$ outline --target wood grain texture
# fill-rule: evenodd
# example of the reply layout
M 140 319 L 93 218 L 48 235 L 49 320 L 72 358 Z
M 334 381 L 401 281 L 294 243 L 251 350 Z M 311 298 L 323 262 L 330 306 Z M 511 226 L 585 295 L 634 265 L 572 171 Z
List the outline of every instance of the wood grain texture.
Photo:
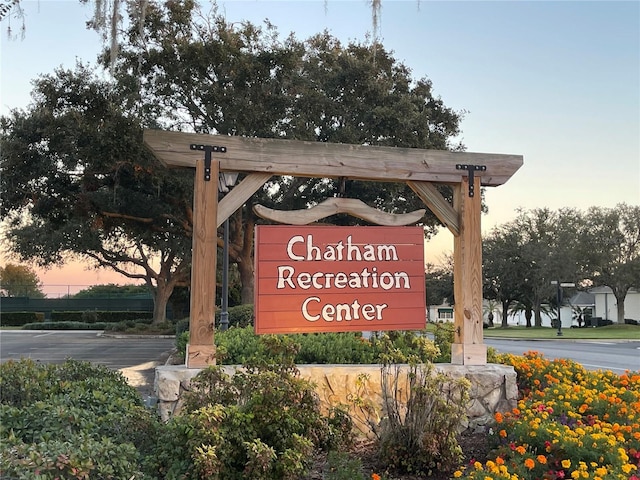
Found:
M 460 224 L 460 234 L 454 238 L 454 295 L 455 299 L 454 322 L 456 331 L 452 348 L 452 356 L 451 363 L 463 365 L 486 365 L 486 347 L 483 343 L 482 298 L 482 257 L 481 220 L 481 196 L 468 197 L 469 178 L 464 178 L 462 183 L 454 188 L 454 208 L 459 212 Z M 476 192 L 479 192 L 479 179 L 475 178 Z
M 318 204 L 304 210 L 283 211 L 271 209 L 261 205 L 254 205 L 254 212 L 262 218 L 289 225 L 306 225 L 335 214 L 345 213 L 369 222 L 375 225 L 390 226 L 404 226 L 417 223 L 426 213 L 425 209 L 418 210 L 403 214 L 392 214 L 370 207 L 359 199 L 343 198 L 330 198 Z
M 409 181 L 407 184 L 436 216 L 455 236 L 459 236 L 460 230 L 458 212 L 449 204 L 433 184 L 426 182 L 419 182 Z
M 194 167 L 197 160 L 202 157 L 202 151 L 190 150 L 190 144 L 203 144 L 227 147 L 227 153 L 214 154 L 222 171 L 259 172 L 281 175 L 334 178 L 342 176 L 354 179 L 385 181 L 421 181 L 451 183 L 459 183 L 462 177 L 468 173 L 464 170 L 456 170 L 456 164 L 486 165 L 486 170 L 482 174 L 482 185 L 495 186 L 505 183 L 524 163 L 521 155 L 492 154 L 392 147 L 368 146 L 272 139 L 211 135 L 153 130 L 144 130 L 144 143 L 160 161 L 169 166 L 180 167 Z
M 209 181 L 204 181 L 204 158 L 196 161 L 196 169 L 194 181 L 194 205 L 191 284 L 189 342 L 192 347 L 213 347 L 214 341 L 216 267 L 217 253 L 217 229 L 216 224 L 217 212 L 218 182 L 213 180 Z M 211 167 L 211 179 L 218 179 L 218 162 L 213 159 Z
M 207 366 L 216 364 L 216 345 L 195 345 L 187 344 L 185 358 L 185 363 L 187 368 L 206 368 Z
M 272 174 L 264 173 L 252 173 L 246 177 L 236 186 L 231 189 L 222 199 L 218 204 L 217 215 L 217 227 L 223 224 L 225 220 L 239 208 L 259 189 L 269 180 Z

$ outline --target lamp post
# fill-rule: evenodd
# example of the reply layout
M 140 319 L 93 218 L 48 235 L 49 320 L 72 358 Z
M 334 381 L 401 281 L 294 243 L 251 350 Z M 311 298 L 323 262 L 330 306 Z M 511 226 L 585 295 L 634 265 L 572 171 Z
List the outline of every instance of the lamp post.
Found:
M 224 222 L 223 245 L 223 263 L 222 282 L 221 303 L 220 326 L 221 331 L 227 330 L 229 325 L 228 314 L 228 282 L 229 256 L 228 252 L 229 236 L 229 220 L 227 217 Z M 220 193 L 227 193 L 231 187 L 235 184 L 238 176 L 238 172 L 221 172 L 219 176 L 218 189 Z
M 563 336 L 562 330 L 561 313 L 561 307 L 563 295 L 562 288 L 565 287 L 575 287 L 575 283 L 564 282 L 562 283 L 559 281 L 551 281 L 551 285 L 556 285 L 557 289 L 556 293 L 557 297 L 557 305 L 558 321 L 558 325 L 557 336 Z

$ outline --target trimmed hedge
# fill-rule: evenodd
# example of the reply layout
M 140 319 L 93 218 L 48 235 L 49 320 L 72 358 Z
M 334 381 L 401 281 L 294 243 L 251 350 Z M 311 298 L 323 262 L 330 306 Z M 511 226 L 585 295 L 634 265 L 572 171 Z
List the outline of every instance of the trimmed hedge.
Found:
M 24 330 L 39 330 L 43 329 L 50 330 L 105 330 L 108 324 L 104 322 L 90 324 L 83 322 L 47 322 L 45 323 L 32 323 L 26 324 L 21 328 Z
M 250 325 L 253 325 L 254 313 L 253 304 L 244 304 L 228 308 L 228 313 L 229 327 L 235 326 L 243 328 Z M 220 318 L 220 310 L 216 310 L 215 317 L 216 325 L 219 326 Z
M 33 323 L 44 322 L 45 317 L 44 313 L 40 312 L 7 312 L 3 313 L 0 313 L 0 326 L 23 326 L 27 324 Z
M 113 323 L 130 320 L 149 319 L 153 318 L 153 312 L 143 311 L 86 311 L 82 312 L 76 311 L 51 311 L 51 322 L 75 322 L 94 323 L 98 322 Z

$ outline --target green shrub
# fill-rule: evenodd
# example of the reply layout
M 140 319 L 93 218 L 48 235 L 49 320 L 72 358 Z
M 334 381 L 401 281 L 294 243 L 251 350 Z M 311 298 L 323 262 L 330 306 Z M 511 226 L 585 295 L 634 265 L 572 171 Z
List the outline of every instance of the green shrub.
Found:
M 243 369 L 230 376 L 224 373 L 219 366 L 211 366 L 199 373 L 193 380 L 189 391 L 184 394 L 183 414 L 170 420 L 168 428 L 172 435 L 161 440 L 162 446 L 156 456 L 158 472 L 171 472 L 171 478 L 195 475 L 189 478 L 216 479 L 238 479 L 251 478 L 262 479 L 299 478 L 308 468 L 315 447 L 327 448 L 340 446 L 350 438 L 351 425 L 349 416 L 337 411 L 328 416 L 321 414 L 318 396 L 310 383 L 299 377 L 293 361 L 298 347 L 292 340 L 282 336 L 263 336 L 254 356 L 247 361 Z
M 13 435 L 3 438 L 0 459 L 0 472 L 3 478 L 25 480 L 94 479 L 115 479 L 144 478 L 138 466 L 139 460 L 138 453 L 133 445 L 129 443 L 119 444 L 106 437 L 98 440 L 90 436 L 80 435 L 66 441 L 55 437 L 38 443 L 25 443 Z
M 121 373 L 88 363 L 69 360 L 61 364 L 42 364 L 26 359 L 19 361 L 7 361 L 0 366 L 0 472 L 8 478 L 50 479 L 61 478 L 143 478 L 141 471 L 155 449 L 155 441 L 161 428 L 155 414 L 144 408 L 138 392 L 128 385 Z
M 454 324 L 448 322 L 446 323 L 439 323 L 434 325 L 434 341 L 440 350 L 440 354 L 434 361 L 437 363 L 451 363 L 451 346 L 454 340 L 455 328 Z
M 0 326 L 22 326 L 26 324 L 31 323 L 44 322 L 44 313 L 38 312 L 5 312 L 0 314 Z
M 112 323 L 106 324 L 104 330 L 110 332 L 114 332 L 132 334 L 145 334 L 168 335 L 175 335 L 175 325 L 169 321 L 162 322 L 156 324 L 152 323 L 152 319 L 139 319 L 137 320 L 127 320 L 116 323 Z
M 85 312 L 79 311 L 55 311 L 55 310 L 51 312 L 51 322 L 84 322 L 83 317 L 85 314 Z
M 32 323 L 27 324 L 22 327 L 23 330 L 39 330 L 44 328 L 48 330 L 103 330 L 109 325 L 103 322 L 95 323 L 87 323 L 79 321 L 75 322 L 69 321 L 62 321 L 58 322 Z
M 377 443 L 380 460 L 390 468 L 403 472 L 427 474 L 444 470 L 460 462 L 462 458 L 462 452 L 457 440 L 457 433 L 466 415 L 470 384 L 465 378 L 455 379 L 442 373 L 436 373 L 432 363 L 418 363 L 415 356 L 405 356 L 397 350 L 389 350 L 381 370 L 382 393 L 384 417 L 380 423 L 372 426 L 377 438 Z M 400 366 L 403 363 L 409 364 L 403 371 Z M 402 407 L 404 398 L 407 404 Z
M 86 311 L 51 311 L 51 322 L 73 322 L 96 323 L 113 323 L 131 320 L 140 321 L 145 320 L 151 320 L 153 317 L 153 313 L 148 311 L 104 311 L 90 310 Z
M 190 319 L 188 318 L 184 318 L 177 321 L 175 327 L 175 332 L 176 336 L 180 336 L 183 333 L 188 331 L 189 329 L 189 325 Z
M 331 451 L 327 456 L 326 465 L 323 472 L 323 479 L 328 480 L 366 480 L 363 471 L 363 466 L 360 459 L 351 457 L 348 453 L 344 452 Z
M 228 313 L 229 327 L 235 326 L 243 328 L 249 326 L 253 326 L 254 312 L 253 304 L 245 304 L 228 308 Z M 216 326 L 220 324 L 220 310 L 216 310 L 215 317 Z
M 279 335 L 288 338 L 299 347 L 294 359 L 295 364 L 366 364 L 379 363 L 386 346 L 386 342 L 390 342 L 405 355 L 415 355 L 422 361 L 440 361 L 443 356 L 423 332 L 401 331 L 392 331 L 365 339 L 360 332 Z M 218 363 L 229 365 L 242 365 L 250 359 L 266 355 L 259 336 L 254 333 L 253 326 L 241 327 L 232 327 L 225 331 L 215 331 L 215 341 L 218 351 Z M 186 348 L 189 338 L 187 331 L 176 338 L 176 346 L 180 355 L 184 358 Z M 448 347 L 450 359 L 450 342 Z

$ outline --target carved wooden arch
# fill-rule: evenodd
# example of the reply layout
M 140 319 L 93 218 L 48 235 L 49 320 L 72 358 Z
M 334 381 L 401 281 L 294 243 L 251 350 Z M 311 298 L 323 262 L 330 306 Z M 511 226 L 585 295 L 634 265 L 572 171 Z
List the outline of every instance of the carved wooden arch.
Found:
M 215 363 L 214 327 L 217 242 L 217 227 L 248 200 L 273 175 L 282 175 L 327 178 L 345 177 L 373 181 L 406 182 L 425 204 L 454 235 L 454 291 L 456 302 L 454 313 L 455 336 L 452 348 L 452 363 L 463 365 L 486 365 L 486 346 L 483 342 L 482 297 L 481 197 L 479 193 L 481 186 L 498 186 L 505 183 L 524 163 L 521 155 L 493 154 L 339 144 L 145 130 L 144 143 L 161 162 L 167 166 L 195 168 L 190 337 L 186 361 L 187 366 L 196 368 Z M 218 203 L 217 180 L 219 171 L 242 172 L 247 174 L 243 181 L 235 187 Z M 453 205 L 449 204 L 435 187 L 438 183 L 452 185 L 454 194 Z

